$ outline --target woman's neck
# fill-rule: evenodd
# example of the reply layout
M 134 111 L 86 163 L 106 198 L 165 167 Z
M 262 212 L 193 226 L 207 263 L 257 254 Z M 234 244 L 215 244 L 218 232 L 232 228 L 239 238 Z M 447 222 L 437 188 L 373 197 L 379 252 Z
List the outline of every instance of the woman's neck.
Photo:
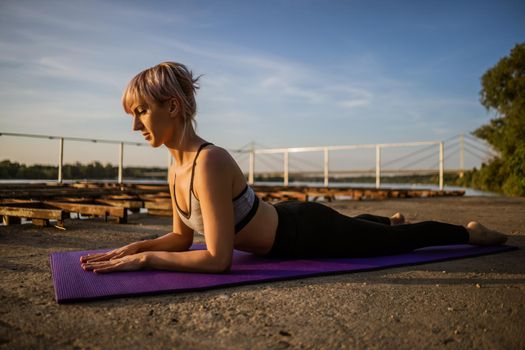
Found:
M 165 145 L 176 162 L 177 166 L 185 166 L 193 162 L 194 156 L 200 145 L 201 145 L 206 141 L 200 137 L 192 130 L 190 130 L 181 141 L 175 140 L 169 143 L 165 143 Z

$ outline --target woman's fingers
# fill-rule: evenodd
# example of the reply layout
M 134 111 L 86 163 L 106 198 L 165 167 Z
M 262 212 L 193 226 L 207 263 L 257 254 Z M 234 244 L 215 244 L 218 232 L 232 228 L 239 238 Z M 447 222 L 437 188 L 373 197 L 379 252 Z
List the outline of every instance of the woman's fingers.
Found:
M 88 254 L 80 257 L 80 261 L 83 262 L 89 261 L 90 260 L 100 255 L 100 253 L 96 254 Z
M 106 273 L 120 270 L 120 264 L 115 264 L 108 266 L 104 266 L 98 267 L 94 269 L 93 270 L 94 273 Z
M 130 251 L 123 249 L 117 249 L 119 250 L 114 250 L 107 253 L 89 256 L 86 256 L 86 260 L 81 262 L 81 268 L 86 271 L 92 271 L 96 273 L 104 273 L 116 271 L 129 271 L 142 269 L 143 261 L 140 254 L 130 254 Z
M 82 263 L 81 265 L 84 270 L 88 271 L 92 271 L 96 273 L 103 273 L 117 271 L 126 271 L 137 270 L 141 268 L 140 259 L 127 256 L 123 257 L 124 258 L 110 260 L 90 262 Z
M 124 252 L 120 252 L 116 254 L 109 259 L 110 260 L 114 260 L 119 259 L 126 255 Z
M 91 270 L 95 273 L 103 273 L 116 271 L 123 270 L 123 268 L 124 262 L 120 260 L 112 260 L 114 261 L 109 261 L 97 262 L 89 264 L 86 266 L 86 270 L 91 271 Z
M 81 262 L 92 262 L 108 260 L 113 257 L 116 253 L 115 251 L 109 251 L 111 252 L 93 254 L 89 254 L 86 256 L 81 257 Z
M 109 252 L 105 254 L 98 257 L 96 257 L 90 260 L 92 262 L 106 261 L 112 258 L 115 254 L 114 252 Z
M 85 255 L 80 257 L 80 262 L 83 263 L 89 262 L 106 261 L 113 259 L 118 259 L 123 257 L 127 255 L 134 254 L 136 250 L 133 245 L 128 245 L 123 247 L 116 249 L 103 253 L 98 253 Z
M 128 251 L 118 251 L 109 259 L 111 260 L 118 259 L 131 255 L 135 254 L 134 252 Z
M 100 261 L 98 262 L 90 262 L 84 263 L 82 264 L 82 268 L 85 270 L 92 270 L 96 268 L 105 266 L 109 265 L 114 264 L 117 262 L 115 261 Z
M 100 257 L 103 256 L 107 255 L 107 251 L 106 253 L 102 253 L 90 254 L 81 257 L 81 262 L 90 261 L 91 261 Z

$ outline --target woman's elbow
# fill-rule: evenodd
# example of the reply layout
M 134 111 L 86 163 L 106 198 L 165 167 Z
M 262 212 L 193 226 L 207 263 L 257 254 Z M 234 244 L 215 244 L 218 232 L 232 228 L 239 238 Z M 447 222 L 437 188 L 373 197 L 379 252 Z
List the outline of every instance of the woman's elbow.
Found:
M 225 273 L 229 273 L 231 272 L 232 260 L 231 258 L 220 258 L 222 259 L 217 259 L 214 264 L 214 273 L 219 273 L 217 274 Z

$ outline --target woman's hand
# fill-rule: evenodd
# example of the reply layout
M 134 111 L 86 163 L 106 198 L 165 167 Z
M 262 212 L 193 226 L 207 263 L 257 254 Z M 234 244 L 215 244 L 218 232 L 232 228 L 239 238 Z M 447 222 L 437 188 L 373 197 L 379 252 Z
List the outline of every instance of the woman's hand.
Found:
M 119 271 L 130 271 L 142 269 L 146 263 L 146 253 L 140 253 L 138 254 L 129 255 L 119 258 L 113 258 L 109 260 L 102 261 L 86 262 L 81 264 L 82 268 L 86 271 L 92 271 L 96 273 L 105 273 Z
M 136 254 L 140 252 L 140 242 L 134 242 L 123 247 L 112 250 L 108 252 L 103 253 L 89 254 L 85 256 L 80 256 L 80 262 L 82 263 L 107 261 L 122 258 L 126 256 Z

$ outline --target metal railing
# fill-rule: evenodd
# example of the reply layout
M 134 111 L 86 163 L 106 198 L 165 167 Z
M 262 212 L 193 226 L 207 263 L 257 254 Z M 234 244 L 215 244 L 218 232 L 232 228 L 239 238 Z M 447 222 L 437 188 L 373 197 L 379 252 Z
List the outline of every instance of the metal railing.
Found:
M 376 188 L 380 188 L 382 171 L 381 166 L 381 151 L 385 148 L 392 148 L 409 147 L 429 145 L 437 145 L 439 156 L 439 189 L 443 191 L 444 159 L 444 141 L 424 141 L 420 142 L 397 143 L 387 144 L 363 144 L 336 146 L 306 147 L 280 148 L 252 149 L 229 150 L 230 152 L 239 153 L 249 153 L 248 183 L 254 184 L 256 154 L 283 154 L 283 178 L 284 186 L 288 186 L 289 182 L 289 153 L 312 152 L 323 152 L 323 170 L 324 186 L 328 186 L 330 177 L 329 160 L 330 152 L 335 151 L 362 149 L 375 149 L 375 184 Z M 9 136 L 38 138 L 54 140 L 59 140 L 58 175 L 57 182 L 63 183 L 63 163 L 64 145 L 66 140 L 73 141 L 114 144 L 118 145 L 119 158 L 118 171 L 118 183 L 123 183 L 124 145 L 143 146 L 147 146 L 150 144 L 138 142 L 85 138 L 43 135 L 0 132 L 0 136 Z M 169 154 L 168 161 L 168 168 L 172 163 L 172 158 Z
M 398 143 L 386 144 L 368 144 L 337 146 L 307 147 L 282 148 L 260 149 L 255 149 L 249 150 L 249 168 L 248 183 L 254 184 L 254 174 L 256 154 L 283 154 L 283 178 L 284 186 L 288 186 L 289 180 L 289 153 L 308 152 L 323 152 L 323 166 L 324 186 L 329 186 L 329 152 L 334 151 L 351 150 L 358 149 L 375 148 L 375 182 L 376 188 L 380 188 L 381 182 L 381 150 L 384 148 L 391 148 L 408 147 L 428 145 L 434 145 L 438 146 L 439 158 L 439 189 L 443 191 L 444 163 L 444 141 L 423 141 L 421 142 Z
M 59 149 L 58 172 L 58 177 L 57 181 L 62 184 L 63 180 L 63 165 L 64 143 L 65 140 L 74 141 L 98 143 L 117 144 L 119 149 L 119 158 L 118 179 L 118 183 L 123 183 L 123 169 L 124 149 L 124 145 L 147 146 L 148 144 L 146 143 L 123 141 L 100 139 L 87 138 L 69 137 L 60 136 L 42 135 L 28 134 L 14 133 L 0 132 L 0 136 L 11 136 L 22 137 L 37 138 L 53 140 L 59 140 Z M 168 164 L 171 165 L 171 160 L 170 158 Z

